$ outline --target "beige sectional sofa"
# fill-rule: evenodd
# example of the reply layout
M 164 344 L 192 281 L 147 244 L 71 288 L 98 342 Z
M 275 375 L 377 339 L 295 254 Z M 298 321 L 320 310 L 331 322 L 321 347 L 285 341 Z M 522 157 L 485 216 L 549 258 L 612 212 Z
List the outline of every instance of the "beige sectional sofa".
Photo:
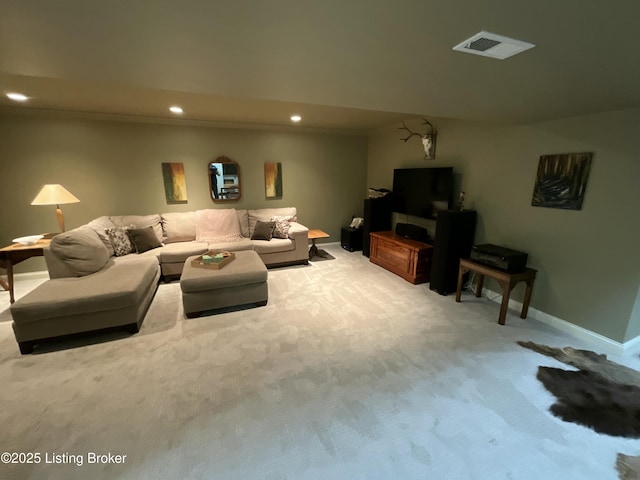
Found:
M 232 251 L 255 250 L 267 267 L 308 263 L 308 229 L 297 221 L 296 207 L 251 210 L 215 209 L 147 215 L 103 216 L 73 230 L 56 235 L 44 253 L 50 279 L 11 305 L 15 337 L 23 354 L 31 352 L 35 344 L 47 338 L 115 327 L 123 327 L 134 333 L 138 331 L 156 290 L 160 276 L 167 280 L 178 278 L 188 257 L 202 254 L 210 250 L 225 250 Z M 261 226 L 258 222 L 269 222 L 273 219 L 277 220 L 279 226 L 285 226 L 283 238 L 255 239 Z M 130 245 L 126 246 L 122 237 L 124 229 Z M 137 251 L 128 253 L 126 248 L 132 248 Z
M 155 252 L 160 258 L 163 278 L 180 276 L 185 259 L 193 255 L 199 255 L 210 249 L 237 251 L 253 249 L 257 252 L 267 267 L 272 267 L 296 264 L 308 263 L 308 228 L 297 222 L 297 212 L 295 207 L 249 210 L 235 210 L 240 230 L 240 237 L 229 241 L 205 242 L 198 237 L 198 212 L 178 212 L 146 217 L 142 224 L 146 226 L 160 224 L 162 232 L 162 241 L 164 246 Z M 258 221 L 267 222 L 276 217 L 291 217 L 287 239 L 273 238 L 269 241 L 251 239 Z M 129 219 L 122 220 L 116 217 L 109 217 L 119 226 L 124 226 Z

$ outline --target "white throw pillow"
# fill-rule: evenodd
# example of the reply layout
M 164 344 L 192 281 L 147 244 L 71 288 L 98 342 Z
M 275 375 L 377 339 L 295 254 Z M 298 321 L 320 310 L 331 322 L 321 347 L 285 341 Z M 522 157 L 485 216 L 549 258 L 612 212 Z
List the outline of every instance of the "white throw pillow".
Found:
M 289 230 L 294 217 L 292 216 L 275 216 L 271 217 L 271 222 L 275 222 L 275 226 L 273 236 L 275 238 L 287 239 Z

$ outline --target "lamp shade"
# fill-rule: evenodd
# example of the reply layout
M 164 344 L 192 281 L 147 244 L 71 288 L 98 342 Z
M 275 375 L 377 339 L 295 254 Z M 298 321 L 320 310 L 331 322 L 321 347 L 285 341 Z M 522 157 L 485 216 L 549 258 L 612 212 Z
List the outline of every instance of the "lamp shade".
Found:
M 54 205 L 74 203 L 78 203 L 80 200 L 71 193 L 60 184 L 48 184 L 43 186 L 40 191 L 31 203 L 31 205 Z

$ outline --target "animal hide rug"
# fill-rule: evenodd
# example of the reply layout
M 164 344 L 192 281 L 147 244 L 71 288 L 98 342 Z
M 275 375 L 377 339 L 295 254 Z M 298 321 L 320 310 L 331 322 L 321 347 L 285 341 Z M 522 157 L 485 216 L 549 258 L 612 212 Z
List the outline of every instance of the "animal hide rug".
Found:
M 560 349 L 530 342 L 517 342 L 522 346 L 551 357 L 579 369 L 572 371 L 543 366 L 538 367 L 537 377 L 543 384 L 558 400 L 549 408 L 553 414 L 564 420 L 584 425 L 600 433 L 631 438 L 640 438 L 640 372 L 607 359 L 605 355 L 586 350 L 579 350 L 568 347 Z M 616 467 L 622 480 L 640 479 L 640 457 L 618 453 Z

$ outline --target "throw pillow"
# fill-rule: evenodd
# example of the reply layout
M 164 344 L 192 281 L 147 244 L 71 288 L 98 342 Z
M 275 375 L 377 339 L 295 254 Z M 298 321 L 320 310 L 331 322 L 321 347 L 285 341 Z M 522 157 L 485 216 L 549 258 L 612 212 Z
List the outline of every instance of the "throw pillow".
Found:
M 290 224 L 293 218 L 292 216 L 275 216 L 271 217 L 271 222 L 275 222 L 275 226 L 273 236 L 275 238 L 287 239 L 289 230 L 291 225 Z
M 68 268 L 71 275 L 79 277 L 94 273 L 102 269 L 109 259 L 110 255 L 107 249 L 94 230 L 90 227 L 85 225 L 69 231 L 63 232 L 53 237 L 50 244 L 50 249 Z
M 157 237 L 158 241 L 162 242 L 163 234 L 161 222 L 161 218 L 159 214 L 151 214 L 149 215 L 130 215 L 110 216 L 109 219 L 111 220 L 115 227 L 119 227 L 131 229 L 132 228 L 145 228 L 148 226 L 152 226 Z
M 106 233 L 108 234 L 110 240 L 113 247 L 115 256 L 121 256 L 126 255 L 135 251 L 133 246 L 127 233 L 127 229 L 122 227 L 115 227 L 106 229 Z
M 256 224 L 253 235 L 252 234 L 251 240 L 264 240 L 269 241 L 272 239 L 275 226 L 275 222 L 264 222 L 258 221 Z
M 131 229 L 127 230 L 130 239 L 137 253 L 139 254 L 161 246 L 161 244 L 158 240 L 153 227 L 149 225 L 149 227 L 138 229 Z

